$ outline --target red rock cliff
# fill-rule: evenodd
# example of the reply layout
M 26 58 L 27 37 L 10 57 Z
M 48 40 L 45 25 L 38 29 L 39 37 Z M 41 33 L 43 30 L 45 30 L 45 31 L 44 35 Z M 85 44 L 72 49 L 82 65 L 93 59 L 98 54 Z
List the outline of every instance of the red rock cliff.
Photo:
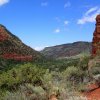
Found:
M 5 26 L 1 25 L 0 26 L 0 58 L 9 59 L 11 59 L 19 61 L 32 61 L 40 58 L 41 57 L 40 53 L 34 50 L 30 47 L 26 45 L 17 37 L 7 30 Z
M 96 21 L 96 26 L 95 30 L 93 34 L 92 47 L 92 55 L 95 56 L 99 55 L 100 53 L 100 13 L 98 16 L 97 14 Z

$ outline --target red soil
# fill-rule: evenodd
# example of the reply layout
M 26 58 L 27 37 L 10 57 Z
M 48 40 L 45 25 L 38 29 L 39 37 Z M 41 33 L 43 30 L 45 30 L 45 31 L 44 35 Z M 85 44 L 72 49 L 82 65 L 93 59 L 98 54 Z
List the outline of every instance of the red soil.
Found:
M 94 84 L 90 85 L 86 88 L 89 88 L 90 91 L 89 92 L 85 92 L 84 94 L 87 98 L 89 100 L 100 100 L 100 87 L 98 88 L 99 87 Z

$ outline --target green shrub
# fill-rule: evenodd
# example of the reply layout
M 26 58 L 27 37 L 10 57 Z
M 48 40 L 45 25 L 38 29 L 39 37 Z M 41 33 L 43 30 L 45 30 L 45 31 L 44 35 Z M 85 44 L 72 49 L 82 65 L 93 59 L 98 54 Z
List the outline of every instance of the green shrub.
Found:
M 27 64 L 21 65 L 18 67 L 13 68 L 10 70 L 6 72 L 4 72 L 1 74 L 0 75 L 0 87 L 2 88 L 13 89 L 11 90 L 16 89 L 17 86 L 24 83 L 40 84 L 42 84 L 41 81 L 43 80 L 41 80 L 43 76 L 44 73 L 45 75 L 45 70 L 29 63 Z
M 4 100 L 47 100 L 46 93 L 43 89 L 42 87 L 38 86 L 34 86 L 31 84 L 24 84 L 26 85 L 22 85 L 20 86 L 18 91 L 16 92 L 7 92 L 7 94 L 4 98 Z
M 63 77 L 67 82 L 68 83 L 70 84 L 71 81 L 71 84 L 75 85 L 75 84 L 79 85 L 77 84 L 82 83 L 83 78 L 84 74 L 84 72 L 78 68 L 73 66 L 66 68 L 66 70 L 62 73 Z

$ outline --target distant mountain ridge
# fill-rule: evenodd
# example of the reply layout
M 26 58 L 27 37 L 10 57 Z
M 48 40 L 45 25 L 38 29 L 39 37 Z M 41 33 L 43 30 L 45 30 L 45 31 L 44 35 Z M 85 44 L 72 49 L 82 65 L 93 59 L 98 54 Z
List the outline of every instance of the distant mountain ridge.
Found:
M 79 41 L 77 42 L 71 43 L 59 45 L 55 46 L 49 47 L 44 48 L 41 52 L 43 55 L 49 58 L 63 58 L 75 56 L 79 55 L 83 53 L 90 54 L 91 52 L 92 47 L 92 43 L 90 42 Z
M 30 47 L 24 44 L 18 37 L 14 35 L 9 31 L 8 31 L 6 27 L 2 25 L 0 25 L 0 57 L 7 59 L 11 59 L 25 61 L 29 61 L 37 59 L 42 56 L 41 55 L 39 52 L 38 52 L 34 50 Z

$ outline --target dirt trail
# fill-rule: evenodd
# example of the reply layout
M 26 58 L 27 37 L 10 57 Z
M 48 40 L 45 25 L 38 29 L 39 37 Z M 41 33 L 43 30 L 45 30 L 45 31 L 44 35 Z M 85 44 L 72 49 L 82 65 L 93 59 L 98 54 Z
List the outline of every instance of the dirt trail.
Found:
M 89 100 L 100 100 L 100 87 L 99 87 L 94 84 L 91 85 L 87 87 L 91 90 L 89 91 L 84 93 L 84 94 L 87 98 Z

